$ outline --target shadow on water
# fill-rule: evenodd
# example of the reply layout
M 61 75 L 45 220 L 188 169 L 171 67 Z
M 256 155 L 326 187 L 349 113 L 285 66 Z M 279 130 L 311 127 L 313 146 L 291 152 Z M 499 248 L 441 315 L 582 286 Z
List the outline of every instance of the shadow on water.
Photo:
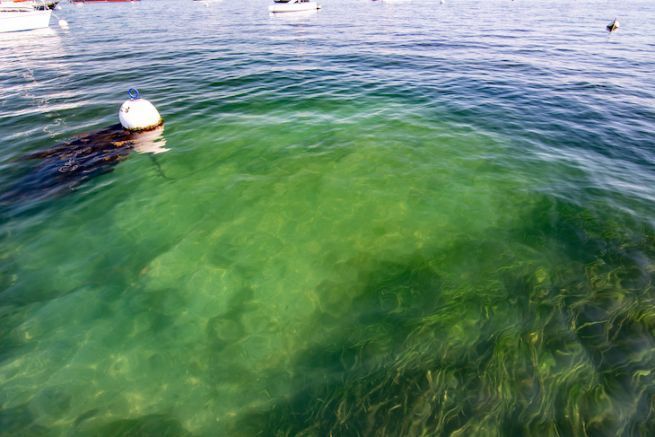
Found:
M 544 198 L 519 222 L 525 224 L 508 232 L 499 232 L 494 241 L 460 240 L 445 250 L 416 254 L 401 263 L 350 260 L 363 278 L 355 288 L 350 281 L 324 283 L 319 287 L 323 302 L 312 324 L 328 333 L 298 354 L 289 367 L 295 389 L 290 397 L 280 396 L 268 407 L 253 408 L 230 425 L 230 435 L 641 435 L 655 428 L 655 383 L 651 369 L 655 368 L 655 320 L 652 270 L 645 269 L 644 262 L 655 257 L 655 239 L 652 230 L 628 235 L 621 230 L 644 228 L 637 223 L 621 223 L 632 219 L 609 214 L 599 216 L 570 203 Z M 478 275 L 464 276 L 465 271 L 477 271 Z M 517 249 L 516 240 L 523 242 L 523 249 Z M 498 241 L 514 241 L 511 247 Z

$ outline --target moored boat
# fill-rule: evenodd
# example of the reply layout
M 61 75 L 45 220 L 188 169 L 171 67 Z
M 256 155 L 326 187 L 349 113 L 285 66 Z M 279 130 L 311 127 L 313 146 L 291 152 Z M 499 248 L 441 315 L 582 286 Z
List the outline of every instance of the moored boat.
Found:
M 141 1 L 139 0 L 70 0 L 74 3 L 104 3 L 111 2 L 109 3 L 118 2 L 132 2 Z
M 48 27 L 52 11 L 48 9 L 42 10 L 38 10 L 32 5 L 9 2 L 5 3 L 0 3 L 0 32 L 24 31 L 44 28 Z
M 55 9 L 60 2 L 60 0 L 13 0 L 6 2 L 0 1 L 0 5 L 1 4 L 13 3 L 28 7 L 31 6 L 35 9 L 40 10 L 51 9 Z
M 294 12 L 298 12 L 317 10 L 322 7 L 316 2 L 308 0 L 274 0 L 275 4 L 268 7 L 271 13 Z

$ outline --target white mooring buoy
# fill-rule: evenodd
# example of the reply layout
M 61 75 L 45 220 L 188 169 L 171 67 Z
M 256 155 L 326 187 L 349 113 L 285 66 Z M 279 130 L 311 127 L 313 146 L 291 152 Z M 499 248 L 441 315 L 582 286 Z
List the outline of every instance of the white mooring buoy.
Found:
M 124 129 L 135 131 L 140 131 L 153 129 L 163 124 L 163 120 L 154 105 L 147 100 L 141 98 L 138 90 L 132 88 L 127 92 L 130 98 L 121 105 L 119 112 L 119 120 Z

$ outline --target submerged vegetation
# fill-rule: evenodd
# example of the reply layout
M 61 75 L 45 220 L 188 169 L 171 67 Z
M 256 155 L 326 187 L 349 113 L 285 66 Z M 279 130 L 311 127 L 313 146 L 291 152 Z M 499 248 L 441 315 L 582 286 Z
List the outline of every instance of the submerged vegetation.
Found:
M 378 264 L 356 259 L 350 267 L 363 274 L 362 282 L 354 290 L 349 282 L 327 284 L 318 292 L 327 301 L 316 315 L 314 326 L 330 327 L 331 335 L 301 351 L 290 367 L 298 392 L 262 411 L 252 411 L 230 430 L 237 435 L 627 435 L 644 434 L 655 428 L 655 383 L 652 372 L 655 367 L 655 307 L 652 286 L 654 268 L 642 264 L 654 256 L 655 235 L 648 231 L 642 238 L 625 234 L 618 217 L 593 217 L 583 209 L 564 202 L 542 199 L 522 221 L 527 225 L 509 232 L 498 229 L 495 242 L 466 239 L 454 242 L 445 251 L 416 254 L 399 264 Z M 490 258 L 500 239 L 523 240 L 522 248 L 506 246 Z M 555 251 L 569 254 L 554 265 L 549 258 Z
M 591 2 L 467 2 L 422 9 L 353 1 L 345 8 L 338 2 L 311 18 L 268 17 L 263 3 L 227 1 L 211 7 L 173 0 L 103 8 L 68 8 L 72 30 L 48 41 L 11 39 L 0 53 L 1 85 L 0 126 L 6 143 L 0 164 L 0 435 L 18 436 L 434 436 L 650 436 L 655 428 L 655 166 L 651 75 L 654 4 L 644 1 L 620 14 L 627 30 L 607 36 Z M 112 125 L 125 88 L 139 85 L 167 119 L 166 131 L 151 139 L 99 128 Z M 125 26 L 140 28 L 138 43 Z M 84 129 L 96 134 L 75 138 Z
M 333 146 L 289 158 L 279 149 L 267 149 L 261 160 L 232 161 L 219 172 L 202 165 L 198 179 L 175 178 L 151 203 L 194 190 L 198 180 L 241 180 L 222 192 L 222 203 L 212 203 L 213 191 L 199 191 L 193 202 L 209 205 L 199 213 L 173 207 L 165 217 L 157 209 L 137 210 L 129 197 L 111 216 L 100 216 L 85 224 L 86 218 L 62 215 L 57 246 L 69 253 L 86 252 L 96 243 L 98 226 L 115 236 L 107 249 L 122 259 L 100 257 L 78 273 L 74 264 L 46 268 L 57 294 L 38 277 L 24 274 L 38 267 L 39 253 L 4 258 L 3 292 L 2 370 L 6 393 L 16 400 L 1 415 L 5 430 L 37 432 L 51 419 L 81 435 L 204 435 L 218 431 L 230 436 L 281 435 L 581 435 L 645 434 L 654 427 L 655 307 L 652 285 L 655 272 L 655 234 L 648 223 L 597 199 L 581 203 L 536 190 L 521 172 L 502 171 L 512 161 L 489 163 L 478 150 L 493 151 L 500 144 L 462 132 L 439 139 L 442 131 L 413 127 L 415 134 L 439 144 L 383 148 L 372 142 L 348 151 Z M 119 253 L 123 247 L 131 247 L 130 233 L 120 236 L 136 214 L 151 226 L 138 236 L 138 252 Z M 432 166 L 414 165 L 425 152 L 449 157 L 437 176 Z M 408 184 L 383 179 L 390 167 Z M 18 350 L 23 357 L 39 357 L 24 368 L 25 358 L 11 362 Z M 66 240 L 67 228 L 78 229 L 78 241 Z M 378 196 L 365 197 L 375 180 Z M 400 122 L 388 129 L 408 128 Z M 47 303 L 35 316 L 29 312 Z

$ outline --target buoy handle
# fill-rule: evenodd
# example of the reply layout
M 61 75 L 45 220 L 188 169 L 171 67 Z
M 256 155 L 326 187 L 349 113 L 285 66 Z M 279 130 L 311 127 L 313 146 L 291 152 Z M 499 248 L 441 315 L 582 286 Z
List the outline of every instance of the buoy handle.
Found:
M 128 90 L 128 94 L 131 100 L 135 100 L 140 98 L 140 96 L 139 91 L 135 88 L 131 88 Z

